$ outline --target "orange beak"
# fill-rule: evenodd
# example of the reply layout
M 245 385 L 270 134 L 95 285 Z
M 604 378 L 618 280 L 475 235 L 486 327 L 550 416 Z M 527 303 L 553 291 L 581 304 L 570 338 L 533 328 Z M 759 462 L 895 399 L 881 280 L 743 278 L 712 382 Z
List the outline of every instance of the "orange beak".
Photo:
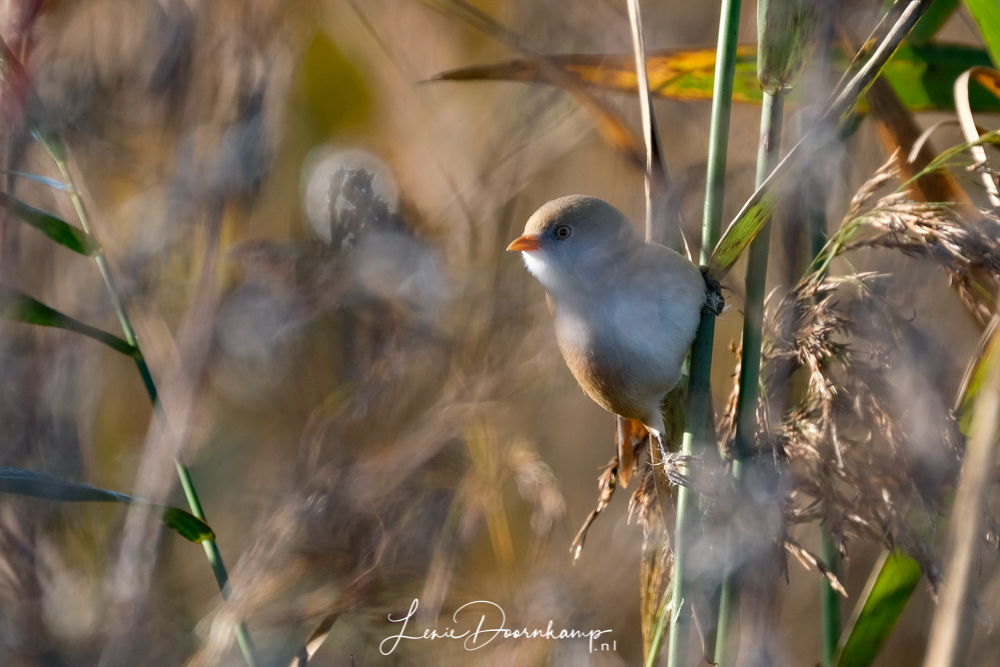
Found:
M 506 251 L 529 251 L 538 250 L 540 247 L 539 239 L 535 236 L 531 235 L 522 235 L 510 243 Z

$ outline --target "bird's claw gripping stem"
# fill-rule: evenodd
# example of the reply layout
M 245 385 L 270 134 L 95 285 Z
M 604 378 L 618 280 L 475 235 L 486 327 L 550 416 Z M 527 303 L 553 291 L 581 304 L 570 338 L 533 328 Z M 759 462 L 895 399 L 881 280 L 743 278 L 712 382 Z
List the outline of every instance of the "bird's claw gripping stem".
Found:
M 721 283 L 713 278 L 705 276 L 705 282 L 708 289 L 705 303 L 702 309 L 706 312 L 710 312 L 720 317 L 725 308 L 725 299 L 722 293 L 722 288 Z

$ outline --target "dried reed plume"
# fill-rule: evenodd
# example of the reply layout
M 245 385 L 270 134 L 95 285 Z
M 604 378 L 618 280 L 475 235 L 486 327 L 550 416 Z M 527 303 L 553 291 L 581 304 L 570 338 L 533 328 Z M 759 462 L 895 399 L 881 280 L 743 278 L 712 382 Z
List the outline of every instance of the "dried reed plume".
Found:
M 779 540 L 804 566 L 820 571 L 842 592 L 826 565 L 787 533 L 787 526 L 818 521 L 826 523 L 841 553 L 847 555 L 849 542 L 859 539 L 905 549 L 919 561 L 934 586 L 939 572 L 933 558 L 934 520 L 943 509 L 942 491 L 956 481 L 964 443 L 954 415 L 945 410 L 928 426 L 936 436 L 907 427 L 915 421 L 908 402 L 899 400 L 892 386 L 901 369 L 924 363 L 912 371 L 925 377 L 934 371 L 931 358 L 907 353 L 913 323 L 897 315 L 882 292 L 890 276 L 869 271 L 831 278 L 825 274 L 832 258 L 860 248 L 884 248 L 935 262 L 945 273 L 976 321 L 983 325 L 995 312 L 994 296 L 1000 287 L 1000 243 L 996 234 L 997 220 L 989 214 L 975 224 L 961 218 L 948 205 L 907 201 L 901 193 L 893 192 L 870 205 L 877 191 L 898 175 L 895 156 L 858 191 L 840 227 L 810 272 L 786 296 L 770 298 L 765 316 L 762 361 L 763 392 L 758 407 L 757 449 L 790 481 L 782 501 L 786 530 Z M 731 411 L 722 422 L 723 450 L 731 448 L 734 429 Z M 930 465 L 914 441 L 922 438 L 938 442 Z M 727 405 L 735 406 L 735 387 Z

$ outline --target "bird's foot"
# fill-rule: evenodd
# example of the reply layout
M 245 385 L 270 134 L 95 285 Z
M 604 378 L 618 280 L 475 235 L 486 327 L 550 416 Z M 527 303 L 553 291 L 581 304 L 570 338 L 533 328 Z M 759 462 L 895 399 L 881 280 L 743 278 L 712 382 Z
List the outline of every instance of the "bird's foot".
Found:
M 722 293 L 722 287 L 719 281 L 706 275 L 704 278 L 708 290 L 706 300 L 703 306 L 704 311 L 712 313 L 720 317 L 725 308 L 725 299 Z
M 652 432 L 654 443 L 658 447 L 660 455 L 659 461 L 663 468 L 663 472 L 671 484 L 679 486 L 686 486 L 690 487 L 692 483 L 692 479 L 683 472 L 686 464 L 693 459 L 691 456 L 670 452 L 665 445 L 662 434 L 657 432 Z
M 661 432 L 654 431 L 651 430 L 649 435 L 653 436 L 653 441 L 658 448 L 660 456 L 660 461 L 666 461 L 671 454 L 671 453 L 666 446 Z

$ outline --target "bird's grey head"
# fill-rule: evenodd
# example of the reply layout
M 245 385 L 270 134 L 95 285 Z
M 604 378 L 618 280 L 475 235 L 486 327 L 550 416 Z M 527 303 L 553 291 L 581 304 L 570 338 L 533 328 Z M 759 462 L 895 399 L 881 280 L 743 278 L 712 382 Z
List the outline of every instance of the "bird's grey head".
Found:
M 588 275 L 599 274 L 602 268 L 625 261 L 625 255 L 640 240 L 627 218 L 618 209 L 597 198 L 579 195 L 573 195 L 550 201 L 538 209 L 527 221 L 523 235 L 510 244 L 508 250 L 521 251 L 528 269 L 553 296 L 569 283 L 585 282 Z

